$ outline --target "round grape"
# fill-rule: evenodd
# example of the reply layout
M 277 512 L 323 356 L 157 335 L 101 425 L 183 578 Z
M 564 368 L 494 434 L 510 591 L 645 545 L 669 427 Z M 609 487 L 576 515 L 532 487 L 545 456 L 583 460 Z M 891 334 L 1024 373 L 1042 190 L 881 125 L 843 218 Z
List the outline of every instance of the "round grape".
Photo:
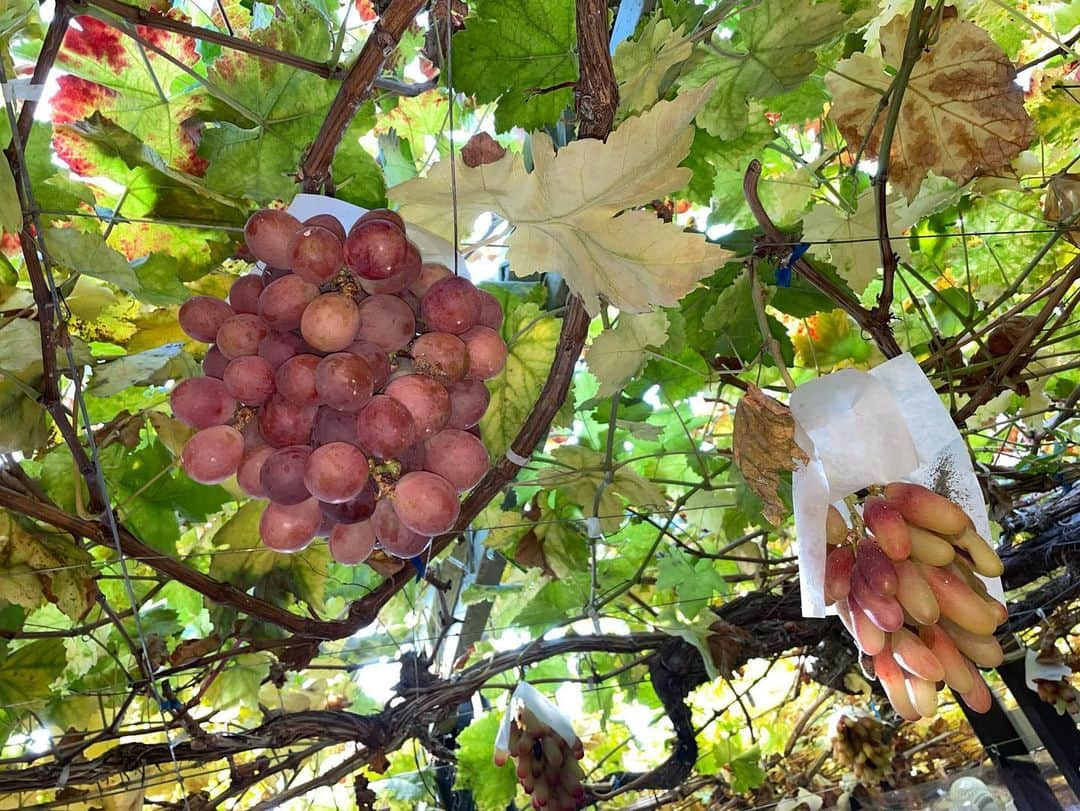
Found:
M 318 410 L 315 420 L 312 438 L 315 444 L 322 445 L 334 442 L 347 442 L 354 445 L 359 445 L 357 430 L 357 415 L 336 410 L 326 406 L 321 406 Z
M 389 354 L 374 344 L 366 341 L 355 341 L 344 350 L 350 352 L 362 358 L 367 362 L 372 375 L 373 390 L 378 391 L 384 386 L 390 375 L 391 368 Z
M 420 300 L 434 284 L 452 276 L 452 271 L 444 265 L 439 263 L 423 263 L 417 280 L 409 285 L 408 290 Z
M 248 405 L 260 405 L 270 398 L 276 390 L 274 370 L 266 360 L 256 355 L 248 355 L 231 360 L 225 370 L 223 381 L 229 393 L 239 401 Z
M 318 214 L 309 218 L 302 223 L 303 226 L 316 226 L 328 229 L 338 238 L 339 242 L 344 243 L 347 235 L 344 227 L 340 221 L 333 215 L 329 214 Z
M 259 533 L 265 545 L 274 551 L 283 552 L 298 552 L 303 550 L 315 536 L 324 521 L 317 499 L 311 498 L 294 505 L 285 505 L 270 503 L 261 516 L 259 527 Z
M 381 208 L 371 210 L 366 212 L 358 218 L 357 223 L 366 222 L 373 220 L 384 220 L 393 224 L 403 232 L 406 232 L 406 226 L 400 215 L 393 211 L 385 208 Z
M 369 477 L 368 462 L 361 450 L 354 445 L 343 442 L 334 442 L 315 449 L 308 458 L 304 478 L 308 491 L 322 502 L 331 503 L 341 503 L 349 501 L 361 493 Z
M 382 499 L 376 505 L 375 510 L 370 520 L 380 546 L 389 554 L 405 559 L 415 557 L 427 549 L 431 539 L 408 528 L 398 517 L 390 500 Z
M 215 484 L 225 480 L 237 471 L 244 454 L 244 438 L 236 428 L 226 425 L 216 425 L 199 431 L 188 440 L 181 452 L 181 465 L 191 479 L 202 484 Z
M 489 467 L 489 455 L 482 442 L 474 436 L 462 430 L 447 428 L 434 435 L 425 444 L 425 458 L 424 467 L 427 471 L 441 476 L 458 490 L 463 492 L 472 488 L 482 479 Z
M 289 359 L 307 351 L 307 344 L 302 338 L 290 332 L 271 331 L 264 337 L 259 346 L 258 355 L 264 359 L 275 369 L 279 367 Z
M 222 379 L 224 374 L 224 370 L 230 361 L 224 355 L 216 345 L 211 345 L 203 359 L 202 364 L 204 375 L 215 378 Z
M 300 354 L 286 360 L 276 371 L 276 387 L 281 396 L 290 402 L 302 406 L 318 406 L 321 402 L 316 383 L 316 371 L 322 359 L 318 356 L 307 354 Z
M 222 324 L 236 313 L 225 301 L 209 296 L 198 296 L 187 300 L 180 308 L 178 316 L 179 325 L 186 334 L 195 340 L 207 343 L 213 343 Z
M 419 373 L 428 375 L 445 384 L 464 378 L 468 367 L 469 356 L 464 342 L 458 337 L 449 333 L 431 332 L 420 335 L 412 344 L 409 352 L 413 359 L 415 370 Z
M 369 521 L 363 521 L 358 523 L 344 524 L 338 524 L 331 532 L 329 538 L 329 548 L 331 556 L 336 562 L 346 565 L 353 565 L 361 563 L 367 559 L 373 551 L 376 541 L 374 529 Z
M 439 331 L 460 335 L 476 325 L 480 318 L 482 302 L 479 292 L 469 280 L 459 276 L 453 276 L 433 284 L 421 299 L 421 317 L 429 331 Z
M 248 249 L 255 258 L 272 267 L 279 268 L 287 268 L 289 259 L 288 245 L 291 238 L 300 225 L 299 221 L 286 211 L 275 209 L 262 209 L 252 214 L 245 225 L 244 234 Z
M 500 329 L 504 318 L 502 307 L 497 298 L 485 290 L 478 290 L 481 300 L 481 308 L 479 321 L 479 325 L 485 326 L 497 331 Z
M 235 313 L 242 313 L 257 314 L 259 298 L 264 288 L 262 276 L 256 273 L 251 273 L 239 277 L 231 285 L 228 296 L 228 302 Z
M 423 470 L 426 456 L 425 446 L 423 442 L 416 442 L 394 457 L 399 463 L 401 467 L 401 474 Z
M 426 471 L 406 473 L 395 485 L 392 499 L 395 513 L 408 528 L 422 535 L 433 536 L 449 531 L 458 517 L 461 505 L 454 487 L 445 478 Z
M 312 283 L 321 284 L 328 281 L 335 276 L 342 267 L 344 258 L 342 243 L 331 230 L 318 226 L 302 226 L 293 237 L 289 247 L 290 255 L 290 266 L 296 275 Z
M 259 430 L 267 444 L 278 448 L 309 443 L 317 410 L 317 406 L 302 406 L 290 402 L 279 394 L 275 394 L 270 400 L 259 409 L 258 420 Z
M 177 419 L 189 426 L 198 429 L 202 429 L 224 424 L 233 417 L 237 404 L 223 381 L 212 377 L 197 377 L 186 379 L 175 385 L 169 397 L 173 412 Z
M 361 410 L 355 421 L 355 431 L 360 447 L 371 456 L 382 459 L 394 457 L 414 443 L 418 438 L 416 426 L 408 409 L 398 401 L 386 395 L 375 395 Z
M 300 325 L 302 337 L 314 348 L 323 352 L 339 352 L 357 339 L 357 331 L 360 325 L 360 312 L 357 305 L 350 296 L 340 293 L 325 293 L 313 300 L 304 311 Z
M 306 445 L 294 445 L 274 450 L 265 460 L 260 471 L 260 482 L 267 498 L 276 503 L 286 505 L 294 505 L 306 500 L 312 495 L 305 483 L 305 468 L 313 449 Z
M 420 439 L 425 439 L 443 428 L 449 419 L 450 409 L 450 399 L 446 389 L 441 384 L 429 377 L 417 374 L 410 374 L 391 380 L 384 389 L 385 394 L 400 402 L 408 410 L 414 421 Z
M 475 326 L 461 336 L 468 350 L 469 361 L 467 377 L 476 380 L 485 380 L 497 376 L 505 366 L 507 355 L 507 347 L 498 333 L 489 327 Z
M 406 303 L 396 296 L 386 295 L 373 295 L 363 300 L 359 306 L 358 328 L 355 334 L 355 339 L 372 343 L 388 352 L 395 352 L 407 346 L 416 332 L 416 323 L 414 315 Z
M 450 415 L 447 425 L 454 428 L 463 429 L 471 428 L 478 423 L 486 411 L 490 402 L 490 393 L 484 383 L 478 380 L 468 379 L 452 383 L 447 386 L 451 406 Z
M 216 338 L 216 345 L 227 358 L 234 359 L 238 357 L 257 354 L 260 342 L 268 334 L 269 329 L 265 322 L 256 315 L 248 314 L 239 314 L 228 318 L 219 329 Z
M 266 459 L 276 451 L 269 446 L 264 445 L 246 453 L 237 470 L 237 482 L 242 492 L 253 498 L 262 499 L 267 498 L 267 493 L 261 482 L 261 471 Z
M 346 263 L 353 272 L 362 278 L 376 280 L 389 278 L 397 272 L 397 267 L 406 260 L 408 243 L 404 230 L 392 222 L 385 219 L 361 219 L 351 229 L 346 240 L 344 250 Z
M 347 502 L 333 503 L 324 502 L 320 505 L 323 512 L 329 519 L 341 524 L 347 524 L 365 520 L 371 516 L 375 509 L 377 498 L 376 483 L 370 478 L 358 494 Z
M 326 356 L 320 361 L 315 373 L 315 385 L 322 403 L 340 411 L 358 413 L 371 398 L 373 391 L 373 379 L 369 365 L 363 358 L 348 352 L 340 352 Z
M 300 326 L 303 313 L 310 303 L 320 295 L 318 286 L 294 274 L 290 273 L 272 282 L 263 290 L 259 300 L 259 315 L 273 329 L 284 332 L 296 329 Z

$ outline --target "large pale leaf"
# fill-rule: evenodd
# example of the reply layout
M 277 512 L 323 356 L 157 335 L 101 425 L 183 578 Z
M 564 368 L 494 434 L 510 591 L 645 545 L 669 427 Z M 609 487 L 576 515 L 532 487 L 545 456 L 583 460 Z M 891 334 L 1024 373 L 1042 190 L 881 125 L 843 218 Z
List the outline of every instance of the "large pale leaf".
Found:
M 556 153 L 550 137 L 540 132 L 532 136 L 534 171 L 528 174 L 520 156 L 510 152 L 496 162 L 470 169 L 457 157 L 457 204 L 460 218 L 466 222 L 486 211 L 495 211 L 517 227 L 508 240 L 511 270 L 520 277 L 543 271 L 561 273 L 592 314 L 598 312 L 600 295 L 624 311 L 643 312 L 673 304 L 730 257 L 730 252 L 658 219 L 652 211 L 626 210 L 685 187 L 691 172 L 677 165 L 687 154 L 694 134 L 689 122 L 708 96 L 712 86 L 682 94 L 673 102 L 659 102 L 644 115 L 626 120 L 605 143 L 592 139 L 573 142 Z M 411 180 L 390 189 L 390 196 L 401 204 L 404 218 L 449 237 L 453 232 L 450 164 L 445 160 L 434 167 L 427 178 Z
M 47 697 L 50 693 L 50 683 L 63 672 L 66 660 L 63 642 L 59 639 L 42 639 L 30 643 L 0 659 L 0 705 L 25 705 L 26 702 Z
M 932 172 L 960 183 L 1001 170 L 1031 143 L 1035 128 L 1024 107 L 1024 91 L 1015 83 L 1016 72 L 1010 60 L 983 29 L 959 18 L 942 19 L 934 41 L 915 63 L 902 103 L 891 149 L 889 178 L 909 199 L 914 197 L 927 174 Z M 839 63 L 825 80 L 834 99 L 830 114 L 853 151 L 862 145 L 866 158 L 877 158 L 887 111 L 878 116 L 872 132 L 870 128 L 883 94 L 891 85 L 894 76 L 887 68 L 897 68 L 902 55 L 909 20 L 898 16 L 880 31 L 883 60 L 859 53 Z
M 715 81 L 715 91 L 697 117 L 697 122 L 711 134 L 730 140 L 739 137 L 748 125 L 748 99 L 779 95 L 798 86 L 818 67 L 815 49 L 831 41 L 841 33 L 846 19 L 839 0 L 796 0 L 765 0 L 740 14 L 735 42 L 716 33 L 712 42 L 700 44 L 692 61 L 679 80 L 681 88 L 694 88 Z
M 667 340 L 669 323 L 666 313 L 659 311 L 640 315 L 629 313 L 621 315 L 615 327 L 600 334 L 593 342 L 586 354 L 586 361 L 590 370 L 601 381 L 597 394 L 601 396 L 611 395 L 631 377 L 637 373 L 645 361 L 645 351 L 647 347 L 660 348 Z

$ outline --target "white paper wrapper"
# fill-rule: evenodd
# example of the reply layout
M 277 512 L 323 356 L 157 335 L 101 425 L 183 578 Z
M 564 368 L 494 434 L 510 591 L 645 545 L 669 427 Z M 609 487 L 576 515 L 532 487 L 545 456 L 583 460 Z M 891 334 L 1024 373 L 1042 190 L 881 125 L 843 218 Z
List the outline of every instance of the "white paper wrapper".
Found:
M 843 498 L 870 485 L 902 480 L 921 484 L 952 499 L 968 513 L 980 535 L 990 538 L 988 517 L 966 444 L 936 392 L 912 356 L 904 354 L 866 372 L 847 368 L 802 384 L 791 394 L 790 405 L 796 424 L 795 440 L 811 459 L 793 473 L 793 492 L 803 614 L 808 617 L 826 616 L 823 590 L 826 549 L 825 530 L 826 511 L 831 502 L 847 517 Z M 985 579 L 991 595 L 1004 602 L 1000 579 Z
M 1033 691 L 1037 691 L 1036 679 L 1055 682 L 1063 680 L 1072 674 L 1071 668 L 1063 663 L 1053 664 L 1044 664 L 1037 661 L 1037 651 L 1028 648 L 1025 655 L 1025 680 L 1028 687 Z
M 296 195 L 286 210 L 302 221 L 318 214 L 331 214 L 339 220 L 347 232 L 359 217 L 369 210 L 338 199 L 319 195 L 302 193 Z M 418 248 L 424 261 L 441 263 L 454 270 L 455 251 L 449 242 L 422 228 L 406 223 L 407 236 Z M 457 253 L 457 273 L 468 279 L 469 275 L 464 258 Z
M 509 739 L 511 722 L 516 713 L 516 708 L 522 703 L 532 711 L 542 723 L 546 724 L 572 748 L 577 740 L 577 736 L 570 722 L 547 698 L 528 683 L 522 681 L 514 691 L 507 712 L 505 713 L 494 744 L 494 756 L 504 758 L 509 752 Z

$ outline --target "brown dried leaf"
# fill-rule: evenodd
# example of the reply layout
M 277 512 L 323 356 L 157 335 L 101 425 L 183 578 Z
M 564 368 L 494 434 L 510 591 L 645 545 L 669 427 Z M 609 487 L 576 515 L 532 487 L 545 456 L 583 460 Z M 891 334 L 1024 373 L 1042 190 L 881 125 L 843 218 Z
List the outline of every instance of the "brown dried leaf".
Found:
M 910 200 L 917 194 L 924 178 L 931 172 L 963 184 L 976 177 L 990 174 L 1007 166 L 1034 138 L 1034 126 L 1023 105 L 1024 92 L 1014 81 L 1017 72 L 1006 55 L 982 28 L 957 18 L 947 18 L 941 21 L 938 37 L 916 63 L 905 92 L 891 150 L 889 178 Z M 830 114 L 853 151 L 864 141 L 883 94 L 894 80 L 885 70 L 886 63 L 895 68 L 901 60 L 909 19 L 898 16 L 882 29 L 880 39 L 884 61 L 859 52 L 841 62 L 825 79 L 834 102 Z M 880 113 L 864 147 L 866 157 L 877 158 L 886 112 Z
M 543 544 L 534 531 L 529 530 L 518 543 L 514 558 L 515 562 L 524 567 L 541 569 L 546 576 L 554 577 L 555 573 L 549 565 L 544 554 Z
M 181 665 L 198 659 L 219 649 L 222 641 L 215 635 L 209 637 L 186 640 L 180 643 L 173 651 L 169 658 L 170 663 L 175 666 Z
M 496 162 L 506 154 L 507 150 L 486 132 L 478 132 L 470 138 L 461 150 L 462 160 L 466 166 L 472 168 Z
M 716 670 L 725 678 L 731 678 L 735 670 L 743 664 L 746 657 L 742 655 L 743 644 L 751 638 L 748 632 L 722 620 L 716 620 L 709 627 L 710 633 L 707 638 L 707 642 Z
M 1070 221 L 1080 213 L 1080 174 L 1072 173 L 1059 173 L 1048 182 L 1044 205 L 1044 215 L 1048 221 L 1063 223 Z M 1075 246 L 1080 247 L 1080 225 L 1074 224 L 1064 233 L 1064 238 Z
M 774 524 L 782 523 L 787 509 L 777 494 L 779 483 L 779 472 L 794 470 L 797 462 L 808 462 L 807 454 L 794 442 L 794 421 L 787 407 L 766 395 L 752 383 L 736 408 L 732 445 L 735 461 L 748 485 L 763 500 L 763 512 L 767 520 Z

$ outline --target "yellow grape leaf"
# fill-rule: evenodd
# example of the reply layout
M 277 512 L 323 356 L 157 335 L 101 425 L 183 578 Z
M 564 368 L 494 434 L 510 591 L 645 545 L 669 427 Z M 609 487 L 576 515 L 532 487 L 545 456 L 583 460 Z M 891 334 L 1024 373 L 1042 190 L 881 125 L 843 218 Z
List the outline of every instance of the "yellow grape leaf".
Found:
M 613 58 L 613 65 L 619 85 L 619 115 L 623 117 L 646 109 L 656 102 L 661 94 L 661 83 L 668 71 L 689 58 L 693 49 L 693 44 L 681 29 L 674 31 L 671 21 L 656 14 L 645 25 L 636 39 L 623 41 L 617 46 Z
M 645 350 L 647 346 L 659 347 L 667 341 L 669 324 L 667 315 L 661 312 L 643 314 L 623 313 L 613 329 L 603 331 L 592 343 L 585 356 L 588 367 L 600 382 L 597 396 L 609 396 L 639 371 L 645 360 Z
M 780 471 L 794 471 L 797 462 L 808 462 L 807 454 L 794 442 L 795 424 L 788 407 L 769 397 L 751 383 L 736 407 L 732 445 L 735 462 L 748 485 L 762 500 L 764 517 L 777 526 L 785 519 L 786 509 L 778 494 Z
M 811 244 L 811 253 L 830 260 L 855 293 L 861 294 L 877 276 L 881 266 L 881 255 L 877 235 L 876 207 L 873 190 L 866 190 L 858 199 L 855 214 L 849 214 L 837 206 L 827 203 L 818 203 L 803 219 L 803 239 Z M 892 249 L 903 261 L 909 261 L 910 255 L 906 239 L 897 234 L 913 225 L 915 221 L 905 216 L 895 200 L 887 204 Z
M 605 142 L 589 139 L 572 142 L 556 153 L 552 140 L 542 131 L 532 135 L 533 172 L 527 172 L 521 156 L 511 153 L 492 163 L 471 169 L 456 156 L 456 204 L 461 221 L 470 223 L 483 212 L 495 212 L 516 226 L 508 241 L 510 270 L 522 277 L 538 272 L 559 272 L 593 315 L 599 311 L 600 295 L 624 312 L 647 312 L 662 306 L 671 306 L 732 256 L 729 251 L 657 218 L 652 211 L 627 210 L 686 187 L 692 171 L 677 165 L 687 156 L 693 137 L 692 119 L 713 89 L 712 83 L 695 91 L 682 93 L 673 101 L 658 102 L 648 112 L 623 122 Z M 402 206 L 399 213 L 408 221 L 450 238 L 453 230 L 450 162 L 441 160 L 426 177 L 413 179 L 389 189 L 388 195 Z
M 0 597 L 28 608 L 36 608 L 42 598 L 54 603 L 61 611 L 74 620 L 82 620 L 95 603 L 98 593 L 91 556 L 60 535 L 33 534 L 27 531 L 6 511 L 0 514 L 0 579 L 4 584 L 0 591 Z
M 508 341 L 508 354 L 503 373 L 486 382 L 491 396 L 489 406 L 479 425 L 485 445 L 491 454 L 496 457 L 505 453 L 532 410 L 549 373 L 560 331 L 560 322 L 554 317 L 544 315 L 537 304 L 530 302 L 519 306 L 509 313 L 503 327 L 504 335 L 517 336 Z
M 916 63 L 904 95 L 891 150 L 889 178 L 909 199 L 914 197 L 927 174 L 932 172 L 962 184 L 1001 169 L 1028 146 L 1034 137 L 1034 126 L 1023 105 L 1024 91 L 1015 83 L 1016 71 L 1006 55 L 982 28 L 958 18 L 943 18 L 936 38 Z M 864 142 L 864 156 L 877 158 L 886 111 L 878 116 L 873 131 L 869 131 L 882 95 L 894 81 L 885 66 L 897 67 L 902 54 L 909 20 L 898 15 L 880 31 L 880 43 L 884 61 L 859 52 L 841 62 L 825 78 L 834 101 L 830 113 L 852 151 Z

